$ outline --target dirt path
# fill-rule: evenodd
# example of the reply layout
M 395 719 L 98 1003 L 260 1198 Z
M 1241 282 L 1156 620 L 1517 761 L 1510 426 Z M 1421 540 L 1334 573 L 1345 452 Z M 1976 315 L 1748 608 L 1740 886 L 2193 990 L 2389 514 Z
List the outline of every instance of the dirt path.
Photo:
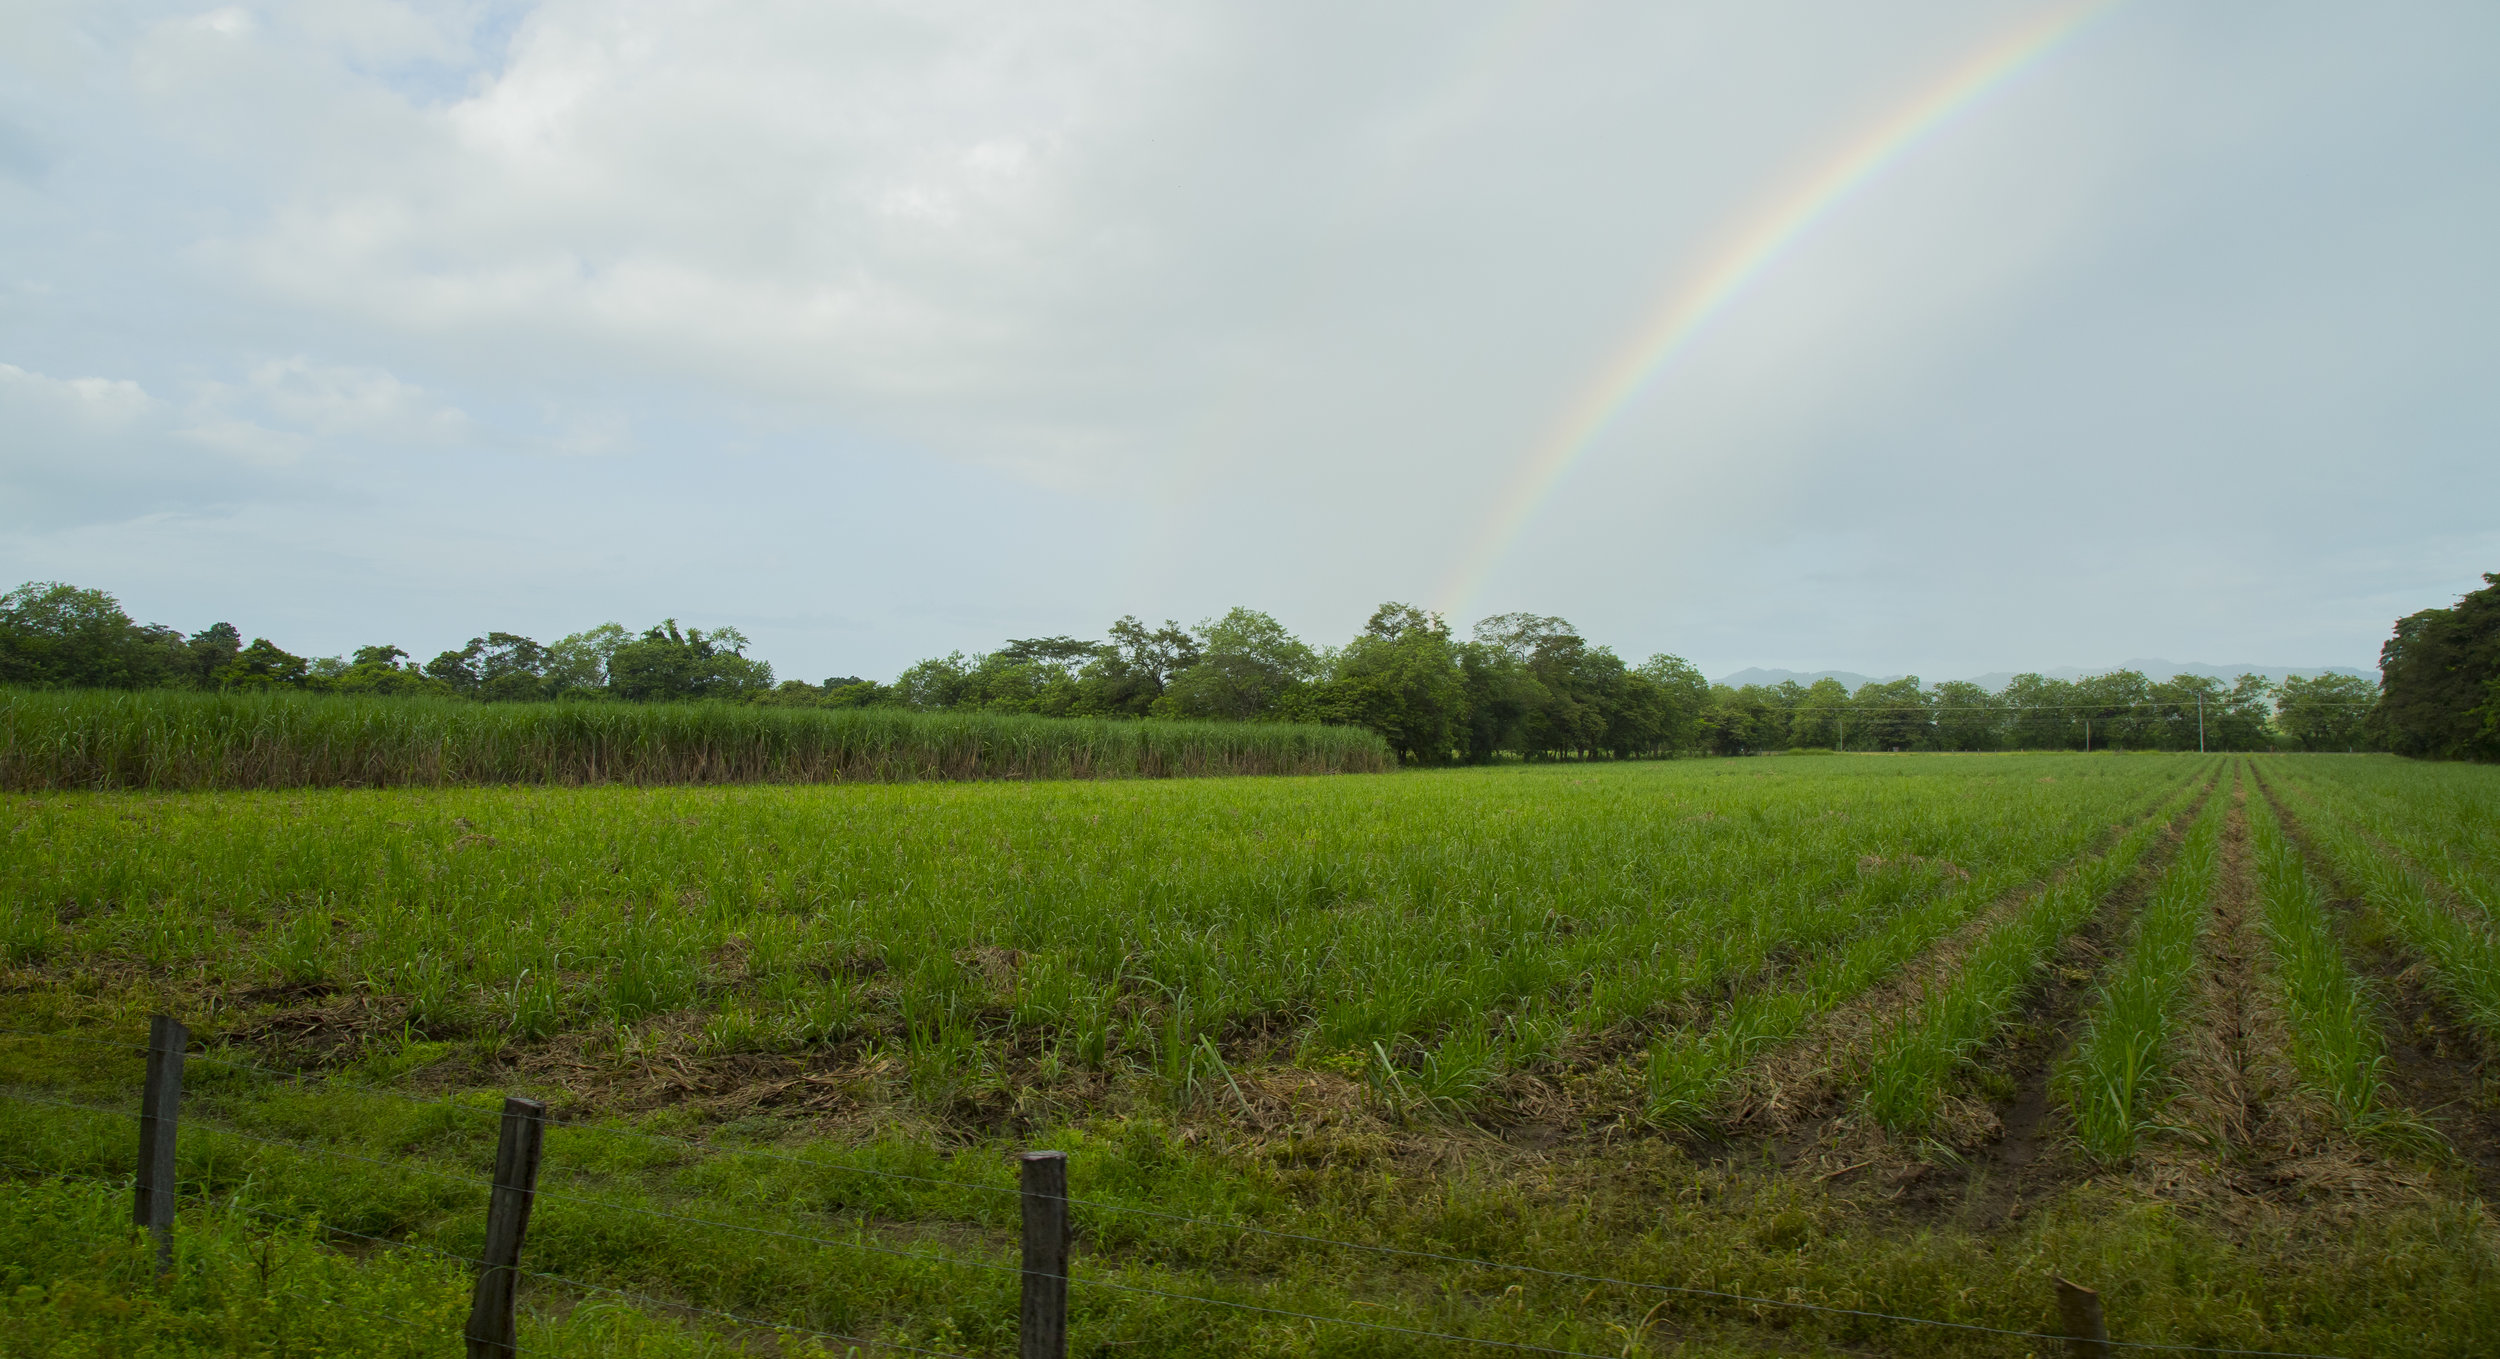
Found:
M 2175 1070 L 2185 1088 L 2177 1111 L 2184 1126 L 2212 1144 L 2225 1148 L 2251 1145 L 2274 1093 L 2285 1088 L 2278 1069 L 2288 1045 L 2279 1013 L 2270 1013 L 2263 994 L 2271 982 L 2261 971 L 2267 947 L 2257 927 L 2257 904 L 2246 805 L 2249 789 L 2246 779 L 2236 779 L 2221 839 L 2221 872 L 2202 946 L 2193 1005 L 2198 1021 L 2189 1032 Z
M 2134 1168 L 2135 1181 L 2149 1194 L 2204 1204 L 2232 1217 L 2250 1203 L 2298 1204 L 2325 1194 L 2381 1195 L 2401 1181 L 2376 1154 L 2342 1134 L 2330 1109 L 2302 1087 L 2289 1058 L 2290 1038 L 2262 916 L 2247 805 L 2255 784 L 2244 772 L 2223 829 L 2221 872 L 2205 937 L 2182 1051 L 2174 1070 L 2183 1090 L 2167 1116 L 2180 1131 L 2146 1138 Z

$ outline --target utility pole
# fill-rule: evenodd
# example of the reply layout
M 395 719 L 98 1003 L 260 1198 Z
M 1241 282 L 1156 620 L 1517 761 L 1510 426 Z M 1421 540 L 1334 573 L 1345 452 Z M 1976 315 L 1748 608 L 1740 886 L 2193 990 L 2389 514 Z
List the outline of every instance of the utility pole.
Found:
M 2204 706 L 2201 693 L 2197 700 L 2199 740 L 2199 754 L 2205 754 Z

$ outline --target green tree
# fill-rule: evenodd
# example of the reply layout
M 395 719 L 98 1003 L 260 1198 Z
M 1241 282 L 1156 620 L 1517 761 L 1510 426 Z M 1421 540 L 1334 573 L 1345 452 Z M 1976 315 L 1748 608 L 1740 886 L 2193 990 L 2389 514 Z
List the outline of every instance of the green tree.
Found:
M 1082 666 L 1098 658 L 1102 645 L 1066 636 L 1036 639 L 1012 639 L 999 650 L 975 658 L 964 674 L 950 706 L 1051 716 L 1069 716 L 1080 698 L 1079 675 Z
M 1678 656 L 1657 653 L 1644 662 L 1635 673 L 1656 690 L 1661 713 L 1655 747 L 1662 751 L 1692 751 L 1702 748 L 1702 721 L 1711 700 L 1711 686 L 1696 667 Z
M 857 677 L 828 677 L 822 688 L 822 707 L 851 708 L 897 705 L 902 701 L 896 689 Z
M 582 697 L 606 694 L 609 684 L 608 663 L 616 651 L 633 640 L 631 634 L 621 625 L 611 621 L 582 632 L 569 635 L 547 646 L 541 673 L 551 694 L 562 697 Z
M 1970 681 L 1948 681 L 1937 684 L 1932 698 L 1934 742 L 1939 749 L 1963 751 L 1983 751 L 2001 748 L 2005 726 L 1997 697 Z
M 1776 686 L 1747 685 L 1737 688 L 1717 684 L 1711 688 L 1710 706 L 1703 715 L 1701 737 L 1703 748 L 1715 754 L 1730 756 L 1760 753 L 1788 748 L 1794 740 L 1793 710 L 1807 691 L 1792 681 Z
M 527 637 L 498 631 L 470 639 L 463 650 L 442 652 L 424 667 L 423 674 L 454 692 L 489 701 L 533 701 L 553 696 L 545 674 L 549 660 L 549 650 Z
M 1275 715 L 1293 693 L 1317 675 L 1319 656 L 1268 614 L 1237 606 L 1222 618 L 1201 623 L 1195 634 L 1199 650 L 1198 661 L 1169 680 L 1165 693 L 1152 704 L 1154 714 L 1186 718 L 1249 720 Z
M 378 695 L 448 695 L 453 691 L 439 681 L 429 678 L 415 665 L 401 665 L 408 653 L 396 646 L 378 645 L 359 648 L 346 662 L 315 662 L 313 676 L 307 687 L 324 692 Z M 323 669 L 334 666 L 327 674 Z
M 548 659 L 547 649 L 525 636 L 501 632 L 491 632 L 471 645 L 478 647 L 478 697 L 487 701 L 534 701 L 552 696 L 544 675 Z
M 1493 761 L 1499 751 L 1521 749 L 1521 730 L 1527 713 L 1545 700 L 1542 688 L 1522 660 L 1504 647 L 1481 641 L 1471 641 L 1453 646 L 1459 664 L 1463 703 L 1459 740 L 1465 759 L 1475 764 Z
M 2181 674 L 2149 686 L 2150 711 L 2145 724 L 2152 738 L 2149 743 L 2162 750 L 2191 751 L 2198 749 L 2201 720 L 2204 748 L 2215 751 L 2227 748 L 2220 740 L 2219 720 L 2227 705 L 2227 689 L 2214 678 Z
M 2328 674 L 2311 678 L 2287 677 L 2275 692 L 2275 725 L 2305 751 L 2353 751 L 2368 745 L 2368 718 L 2378 699 L 2378 686 L 2359 676 Z
M 721 627 L 708 633 L 696 628 L 681 629 L 674 618 L 646 630 L 640 638 L 617 647 L 608 658 L 609 687 L 618 697 L 633 701 L 683 701 L 703 699 L 737 699 L 772 689 L 771 666 L 744 656 L 747 639 L 733 627 Z
M 974 664 L 958 650 L 945 657 L 926 659 L 908 668 L 894 681 L 893 688 L 900 705 L 920 711 L 935 711 L 959 706 L 966 692 L 966 683 Z
M 1824 677 L 1796 692 L 1790 711 L 1789 743 L 1795 747 L 1849 749 L 1849 692 L 1836 678 Z M 1866 748 L 1866 738 L 1861 730 L 1856 748 Z M 1793 690 L 1797 688 L 1792 681 L 1780 687 Z
M 478 665 L 483 644 L 481 639 L 472 639 L 465 649 L 443 651 L 422 667 L 422 674 L 451 692 L 464 696 L 474 696 L 480 683 Z
M 1915 675 L 1897 680 L 1862 684 L 1849 701 L 1854 750 L 1904 751 L 1928 749 L 1933 743 L 1933 700 Z
M 2068 693 L 2083 727 L 2082 738 L 2085 749 L 2153 748 L 2159 744 L 2158 728 L 2152 719 L 2150 679 L 2138 672 L 2123 669 L 2083 678 L 2072 685 Z
M 1299 714 L 1333 723 L 1364 726 L 1380 734 L 1407 764 L 1444 764 L 1457 752 L 1466 723 L 1468 691 L 1448 625 L 1438 614 L 1395 602 L 1382 604 L 1367 623 L 1364 632 L 1333 657 L 1328 677 L 1305 691 Z
M 309 677 L 310 663 L 304 658 L 288 653 L 265 638 L 255 638 L 249 646 L 242 649 L 233 660 L 216 672 L 213 678 L 219 687 L 233 689 L 302 688 Z
M 2026 672 L 2013 677 L 1999 696 L 2008 711 L 2004 720 L 2008 743 L 2018 750 L 2072 749 L 2081 743 L 2083 729 L 2073 683 Z
M 200 688 L 216 687 L 216 675 L 232 664 L 242 651 L 243 643 L 238 629 L 229 622 L 217 622 L 190 637 L 185 644 L 178 668 L 187 684 Z
M 1154 703 L 1164 695 L 1172 678 L 1196 664 L 1200 658 L 1198 640 L 1170 619 L 1152 630 L 1131 614 L 1110 625 L 1108 639 L 1078 675 L 1078 697 L 1073 711 L 1081 715 L 1144 717 L 1152 711 Z
M 2224 695 L 2222 716 L 2209 733 L 2209 750 L 2218 742 L 2221 749 L 2237 751 L 2258 751 L 2272 748 L 2270 721 L 2274 689 L 2262 676 L 2243 673 Z
M 2485 588 L 2468 593 L 2450 608 L 2422 610 L 2399 621 L 2380 654 L 2381 698 L 2371 728 L 2396 753 L 2424 758 L 2500 760 L 2500 575 L 2485 574 Z
M 53 582 L 30 582 L 0 596 L 0 683 L 43 686 L 131 688 L 157 685 L 175 677 L 180 637 L 165 628 L 143 628 L 133 622 L 110 593 Z
M 1566 619 L 1515 612 L 1482 620 L 1474 628 L 1475 643 L 1507 653 L 1536 684 L 1524 694 L 1529 703 L 1516 724 L 1518 748 L 1527 753 L 1560 758 L 1613 750 L 1642 738 L 1639 714 L 1632 709 L 1628 667 L 1607 648 L 1591 646 Z

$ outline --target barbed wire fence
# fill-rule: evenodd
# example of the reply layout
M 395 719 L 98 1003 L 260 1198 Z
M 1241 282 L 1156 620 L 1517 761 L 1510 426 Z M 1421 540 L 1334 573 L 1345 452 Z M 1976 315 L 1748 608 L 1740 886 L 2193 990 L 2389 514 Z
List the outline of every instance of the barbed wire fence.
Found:
M 1071 1271 L 1075 1208 L 1330 1249 L 1674 1298 L 2063 1345 L 2070 1356 L 2114 1356 L 2122 1351 L 2302 1359 L 2358 1359 L 2347 1355 L 2123 1340 L 2109 1336 L 2098 1292 L 2054 1278 L 2062 1332 L 2028 1330 L 1610 1276 L 1307 1234 L 1070 1196 L 1065 1152 L 1019 1153 L 1016 1187 L 916 1174 L 759 1148 L 722 1147 L 645 1130 L 563 1122 L 536 1099 L 508 1095 L 498 1112 L 493 1174 L 481 1176 L 406 1158 L 384 1159 L 303 1141 L 270 1137 L 183 1113 L 184 1067 L 197 1062 L 311 1088 L 334 1087 L 472 1115 L 489 1113 L 478 1105 L 192 1051 L 186 1026 L 159 1014 L 144 1045 L 58 1032 L 0 1028 L 0 1036 L 87 1044 L 147 1056 L 137 1105 L 118 1107 L 0 1088 L 0 1100 L 93 1116 L 137 1119 L 138 1153 L 131 1177 L 115 1179 L 12 1160 L 0 1161 L 0 1173 L 132 1191 L 134 1223 L 151 1237 L 160 1276 L 177 1268 L 173 1242 L 179 1207 L 176 1152 L 179 1137 L 225 1139 L 410 1174 L 485 1192 L 485 1246 L 475 1257 L 419 1242 L 351 1230 L 310 1217 L 232 1201 L 217 1206 L 271 1223 L 386 1251 L 425 1255 L 473 1272 L 471 1311 L 458 1336 L 470 1359 L 539 1352 L 519 1341 L 521 1281 L 629 1303 L 653 1313 L 841 1346 L 855 1353 L 974 1359 L 961 1353 L 724 1310 L 523 1266 L 530 1212 L 539 1199 L 835 1251 L 859 1252 L 1018 1278 L 1018 1359 L 1066 1359 L 1071 1286 L 1476 1350 L 1609 1359 L 1590 1351 L 1251 1303 Z M 1014 1265 L 959 1252 L 916 1251 L 866 1239 L 799 1232 L 539 1188 L 538 1180 L 549 1126 L 665 1144 L 713 1157 L 752 1157 L 806 1168 L 1016 1199 L 1021 1226 Z M 333 1300 L 339 1309 L 440 1339 L 442 1327 Z

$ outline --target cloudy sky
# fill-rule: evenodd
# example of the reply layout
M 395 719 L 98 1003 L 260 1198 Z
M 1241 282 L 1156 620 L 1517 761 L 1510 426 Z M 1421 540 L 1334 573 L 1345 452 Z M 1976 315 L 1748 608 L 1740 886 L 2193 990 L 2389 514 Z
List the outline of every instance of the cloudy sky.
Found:
M 996 4 L 250 3 L 219 7 L 0 0 L 0 576 L 103 586 L 141 618 L 192 630 L 222 618 L 309 655 L 389 641 L 426 655 L 497 627 L 546 639 L 603 621 L 735 623 L 785 675 L 889 674 L 924 654 L 1251 604 L 1318 641 L 1350 635 L 1379 601 L 1561 614 L 1630 657 L 1674 650 L 1715 674 L 1749 665 L 1951 675 L 2128 658 L 2367 666 L 2394 616 L 2455 598 L 2500 558 L 2500 9 L 2492 5 L 1841 3 Z

